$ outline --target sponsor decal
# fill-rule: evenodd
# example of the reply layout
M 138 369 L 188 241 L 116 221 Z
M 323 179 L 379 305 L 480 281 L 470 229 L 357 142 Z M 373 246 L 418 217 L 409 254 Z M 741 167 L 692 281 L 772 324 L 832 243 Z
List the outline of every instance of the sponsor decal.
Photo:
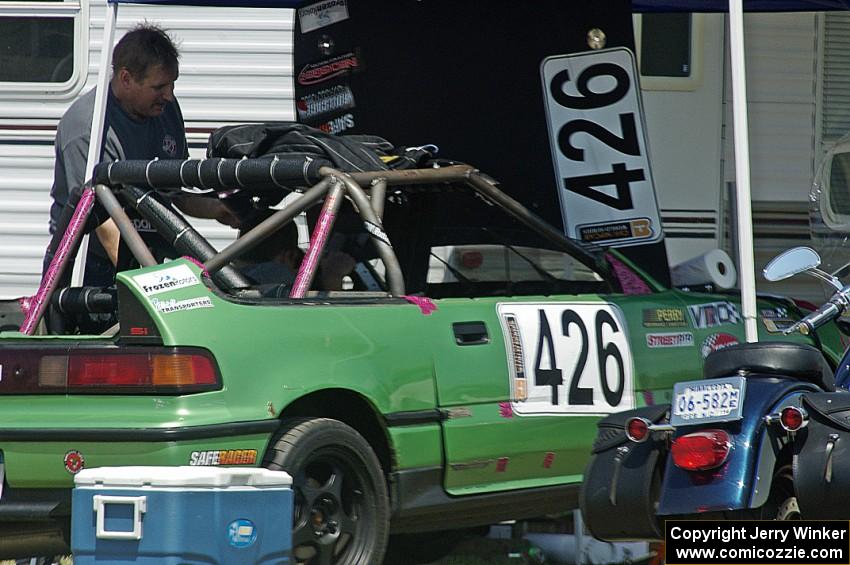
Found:
M 302 33 L 307 33 L 345 20 L 349 18 L 347 4 L 347 0 L 326 0 L 298 9 L 300 28 Z
M 145 295 L 149 296 L 182 288 L 193 286 L 199 284 L 199 280 L 187 265 L 180 265 L 172 267 L 154 272 L 137 275 L 133 277 L 134 282 L 140 287 Z
M 64 466 L 67 471 L 72 474 L 76 474 L 84 468 L 85 462 L 83 455 L 78 450 L 69 450 L 64 456 Z
M 581 225 L 575 226 L 578 232 L 581 240 L 587 242 L 606 242 L 625 239 L 636 240 L 651 238 L 653 234 L 649 218 L 639 218 L 627 221 L 589 225 Z
M 171 157 L 175 157 L 177 152 L 177 142 L 175 138 L 170 134 L 166 134 L 163 139 L 162 144 L 162 150 Z
M 242 465 L 251 465 L 255 464 L 257 457 L 257 450 L 253 449 L 237 449 L 233 450 L 219 450 L 197 451 L 191 452 L 188 465 L 192 466 Z
M 499 457 L 496 462 L 496 472 L 506 472 L 509 461 L 509 457 Z
M 555 457 L 555 453 L 553 452 L 547 452 L 544 457 L 543 463 L 543 467 L 547 469 L 551 468 L 552 464 L 554 461 Z
M 702 342 L 701 353 L 703 360 L 710 354 L 714 352 L 739 343 L 737 337 L 726 333 L 717 333 L 709 336 Z
M 179 301 L 175 299 L 163 300 L 155 298 L 150 300 L 152 304 L 160 313 L 168 313 L 203 308 L 213 308 L 214 306 L 209 297 L 203 296 Z
M 306 95 L 296 101 L 296 107 L 299 120 L 307 120 L 337 111 L 350 109 L 355 106 L 353 93 L 347 85 L 336 85 L 332 87 L 323 89 L 317 92 Z
M 307 86 L 324 82 L 332 78 L 350 73 L 360 68 L 360 62 L 358 57 L 354 52 L 350 52 L 319 62 L 305 65 L 298 74 L 296 79 L 298 83 L 303 86 Z
M 760 313 L 761 317 L 767 319 L 788 319 L 788 313 L 787 308 L 781 307 L 775 307 L 773 308 L 760 309 Z
M 688 325 L 685 315 L 685 311 L 680 308 L 655 308 L 642 310 L 643 322 L 643 327 L 687 327 Z
M 646 339 L 647 347 L 652 348 L 688 347 L 694 345 L 694 335 L 690 332 L 680 332 L 676 333 L 655 333 L 646 335 Z
M 524 369 L 525 363 L 519 326 L 515 316 L 509 314 L 505 316 L 505 322 L 508 332 L 508 337 L 510 345 L 511 359 L 513 366 L 513 398 L 520 401 L 527 399 L 527 393 L 525 373 Z
M 144 232 L 155 232 L 157 231 L 152 225 L 149 220 L 141 218 L 133 218 L 132 220 L 134 227 L 137 231 Z
M 354 116 L 350 112 L 341 116 L 319 125 L 318 129 L 331 134 L 336 134 L 354 127 Z
M 763 318 L 763 322 L 767 331 L 770 333 L 783 333 L 797 322 L 791 319 L 779 319 Z
M 688 306 L 688 310 L 693 324 L 696 328 L 701 329 L 710 328 L 726 324 L 735 324 L 741 322 L 741 317 L 735 305 L 729 302 L 723 301 L 697 305 Z
M 230 545 L 236 548 L 245 548 L 254 544 L 257 537 L 257 529 L 252 521 L 245 519 L 238 519 L 229 523 L 227 529 L 227 536 Z

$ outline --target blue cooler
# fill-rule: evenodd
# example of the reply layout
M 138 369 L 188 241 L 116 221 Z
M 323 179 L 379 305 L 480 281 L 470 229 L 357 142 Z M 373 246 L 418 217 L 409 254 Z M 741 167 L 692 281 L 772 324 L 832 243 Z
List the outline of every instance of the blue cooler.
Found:
M 72 521 L 71 544 L 75 565 L 90 565 L 121 562 L 170 565 L 185 564 L 288 564 L 290 560 L 293 506 L 292 479 L 287 473 L 256 468 L 185 467 L 109 467 L 86 469 L 76 475 L 72 501 Z

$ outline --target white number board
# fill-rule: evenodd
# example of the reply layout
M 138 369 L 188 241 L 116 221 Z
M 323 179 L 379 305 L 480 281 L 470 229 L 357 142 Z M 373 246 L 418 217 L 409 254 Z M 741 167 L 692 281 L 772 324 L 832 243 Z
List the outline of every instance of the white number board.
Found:
M 643 112 L 635 70 L 634 56 L 629 49 L 618 48 L 545 58 L 541 66 L 547 121 L 565 231 L 568 237 L 595 244 L 624 246 L 652 243 L 661 239 L 663 235 L 648 157 Z
M 505 303 L 496 306 L 506 343 L 513 412 L 518 415 L 601 415 L 634 408 L 633 357 L 629 344 L 624 317 L 618 306 L 606 303 Z

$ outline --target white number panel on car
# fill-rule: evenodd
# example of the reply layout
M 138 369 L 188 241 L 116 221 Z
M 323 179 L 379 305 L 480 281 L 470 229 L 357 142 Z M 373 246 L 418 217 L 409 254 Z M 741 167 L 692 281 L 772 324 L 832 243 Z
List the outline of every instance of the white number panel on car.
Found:
M 573 238 L 602 245 L 636 245 L 658 241 L 663 236 L 647 152 L 643 114 L 636 77 L 634 57 L 628 49 L 613 49 L 545 58 L 541 65 L 548 128 L 566 234 Z
M 609 303 L 500 303 L 497 310 L 505 339 L 511 385 L 513 411 L 518 415 L 602 415 L 633 408 L 635 404 L 633 377 L 633 356 L 630 349 L 624 317 L 619 308 Z

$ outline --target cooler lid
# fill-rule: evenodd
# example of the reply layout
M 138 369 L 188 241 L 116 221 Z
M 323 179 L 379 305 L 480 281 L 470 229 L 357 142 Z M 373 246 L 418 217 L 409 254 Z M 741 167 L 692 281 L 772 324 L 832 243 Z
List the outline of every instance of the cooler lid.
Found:
M 220 488 L 237 487 L 257 487 L 290 486 L 293 480 L 288 473 L 281 471 L 274 471 L 263 468 L 234 468 L 187 466 L 170 467 L 154 466 L 128 466 L 124 467 L 102 467 L 81 470 L 74 478 L 75 486 L 128 487 L 216 487 Z

